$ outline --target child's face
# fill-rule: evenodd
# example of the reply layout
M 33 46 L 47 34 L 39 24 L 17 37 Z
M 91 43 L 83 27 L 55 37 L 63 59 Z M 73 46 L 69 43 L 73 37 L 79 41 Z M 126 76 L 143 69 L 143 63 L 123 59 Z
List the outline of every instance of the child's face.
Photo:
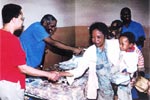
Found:
M 92 41 L 96 46 L 97 47 L 103 48 L 104 44 L 104 40 L 105 40 L 104 36 L 102 32 L 96 29 L 94 31 L 93 29 L 92 36 Z
M 121 38 L 120 36 L 119 42 L 120 46 L 120 50 L 122 51 L 126 51 L 131 47 L 131 43 L 130 45 L 128 38 L 123 36 Z

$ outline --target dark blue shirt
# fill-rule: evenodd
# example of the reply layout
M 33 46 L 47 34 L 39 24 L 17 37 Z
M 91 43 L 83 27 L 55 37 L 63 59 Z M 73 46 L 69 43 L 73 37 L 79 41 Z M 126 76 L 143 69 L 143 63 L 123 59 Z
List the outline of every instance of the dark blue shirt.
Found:
M 124 26 L 123 25 L 122 32 L 122 33 L 127 32 L 132 32 L 135 36 L 135 37 L 136 42 L 139 38 L 139 37 L 143 36 L 145 39 L 145 33 L 143 28 L 141 24 L 134 21 L 131 21 L 128 27 Z M 138 47 L 141 51 L 142 47 L 140 44 Z

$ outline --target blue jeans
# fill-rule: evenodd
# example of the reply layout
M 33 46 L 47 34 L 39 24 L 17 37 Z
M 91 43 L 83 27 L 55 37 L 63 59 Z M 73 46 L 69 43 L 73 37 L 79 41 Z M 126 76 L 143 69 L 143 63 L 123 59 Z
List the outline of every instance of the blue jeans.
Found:
M 138 99 L 139 97 L 138 92 L 134 86 L 131 90 L 132 95 L 132 99 Z

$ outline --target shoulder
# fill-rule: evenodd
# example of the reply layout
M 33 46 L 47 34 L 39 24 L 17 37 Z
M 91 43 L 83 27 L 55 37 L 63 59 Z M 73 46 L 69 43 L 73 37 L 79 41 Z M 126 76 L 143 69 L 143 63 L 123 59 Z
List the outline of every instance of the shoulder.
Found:
M 38 34 L 39 33 L 47 33 L 44 27 L 43 28 L 43 24 L 42 26 L 40 22 L 35 22 L 31 24 L 23 33 L 25 33 L 25 34 L 29 32 L 34 34 L 34 33 Z
M 111 40 L 106 39 L 105 42 L 105 49 L 108 50 L 118 50 L 116 49 L 120 50 L 119 45 L 119 40 L 117 39 L 109 39 Z
M 34 25 L 38 26 L 42 26 L 40 22 L 37 22 L 33 23 Z
M 41 22 L 36 22 L 32 23 L 29 27 L 41 27 L 43 26 L 39 23 Z
M 89 46 L 86 50 L 84 54 L 86 55 L 87 54 L 94 54 L 92 53 L 96 52 L 96 46 L 94 45 L 90 45 L 92 46 Z
M 94 45 L 92 45 L 88 47 L 86 51 L 93 50 L 95 49 L 96 51 L 96 46 Z
M 119 40 L 117 39 L 105 39 L 105 43 L 106 47 L 108 45 L 114 46 L 112 45 L 119 45 Z
M 97 62 L 96 61 L 96 46 L 94 45 L 90 45 L 92 46 L 88 47 L 86 51 L 84 52 L 83 57 L 85 59 L 89 61 Z
M 137 26 L 142 27 L 141 23 L 135 21 L 131 21 L 131 24 Z
M 0 37 L 1 39 L 6 41 L 9 40 L 9 41 L 14 40 L 14 41 L 17 40 L 17 37 L 11 33 L 3 30 L 1 28 L 0 31 Z

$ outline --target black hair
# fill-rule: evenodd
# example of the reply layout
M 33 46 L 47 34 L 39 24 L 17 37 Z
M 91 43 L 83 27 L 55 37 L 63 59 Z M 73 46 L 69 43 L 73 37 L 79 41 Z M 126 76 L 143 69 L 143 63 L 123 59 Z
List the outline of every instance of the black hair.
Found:
M 129 43 L 131 43 L 135 44 L 135 37 L 133 33 L 131 32 L 125 32 L 121 34 L 119 38 L 120 39 L 122 37 L 127 37 L 129 41 Z
M 91 38 L 92 40 L 92 34 L 93 30 L 97 29 L 98 31 L 99 29 L 100 33 L 101 31 L 104 36 L 105 38 L 107 36 L 109 32 L 108 29 L 107 25 L 104 23 L 100 22 L 96 22 L 92 24 L 89 28 L 90 39 L 90 43 L 93 44 Z
M 50 14 L 47 14 L 43 16 L 40 23 L 43 25 L 43 24 L 46 20 L 47 23 L 51 23 L 50 22 L 55 20 L 56 22 L 57 20 L 54 16 Z
M 125 7 L 121 9 L 120 15 L 121 15 L 125 14 L 123 13 L 127 11 L 127 13 L 128 11 L 131 16 L 131 12 L 130 8 L 126 7 Z
M 120 20 L 115 20 L 113 21 L 112 22 L 110 28 L 112 30 L 116 30 L 122 27 L 123 25 L 122 21 Z
M 8 4 L 7 4 L 3 6 L 2 11 L 2 17 L 3 23 L 9 23 L 10 21 L 13 17 L 17 18 L 21 13 L 22 6 L 21 8 L 21 6 L 16 4 L 10 4 L 12 3 Z
M 108 33 L 108 27 L 106 26 L 107 25 L 101 22 L 96 22 L 94 23 L 89 27 L 89 32 L 91 36 L 94 29 L 96 29 L 102 32 L 102 33 L 105 37 Z
M 122 30 L 123 22 L 122 21 L 117 19 L 117 20 L 112 21 L 112 22 L 109 28 L 109 35 L 108 33 L 107 39 L 112 39 L 113 38 L 118 39 L 119 36 Z M 112 33 L 114 30 L 115 34 Z

